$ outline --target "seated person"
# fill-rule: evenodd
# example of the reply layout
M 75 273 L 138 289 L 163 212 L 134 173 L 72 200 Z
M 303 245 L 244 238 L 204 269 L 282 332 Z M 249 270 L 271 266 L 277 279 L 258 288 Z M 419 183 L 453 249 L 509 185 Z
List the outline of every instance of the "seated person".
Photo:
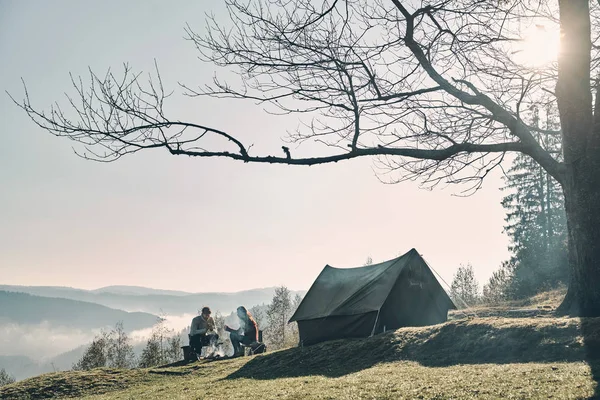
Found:
M 251 314 L 247 311 L 245 307 L 241 306 L 237 308 L 237 314 L 240 321 L 240 327 L 238 330 L 234 330 L 227 326 L 225 328 L 230 334 L 230 338 L 234 351 L 233 357 L 243 356 L 244 350 L 241 344 L 248 345 L 258 341 L 258 329 L 257 324 Z
M 189 344 L 190 346 L 197 356 L 200 356 L 202 347 L 216 344 L 218 340 L 218 335 L 215 333 L 207 333 L 215 331 L 215 324 L 213 319 L 211 316 L 211 311 L 209 307 L 203 307 L 201 311 L 201 315 L 197 316 L 193 319 L 190 327 L 189 340 Z

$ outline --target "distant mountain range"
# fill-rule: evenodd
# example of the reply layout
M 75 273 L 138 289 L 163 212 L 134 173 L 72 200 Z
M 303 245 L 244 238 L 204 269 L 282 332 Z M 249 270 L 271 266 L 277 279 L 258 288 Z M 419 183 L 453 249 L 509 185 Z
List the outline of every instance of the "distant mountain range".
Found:
M 151 327 L 157 322 L 158 316 L 143 312 L 127 312 L 122 310 L 110 308 L 99 304 L 63 298 L 38 296 L 24 293 L 0 291 L 0 324 L 12 323 L 22 325 L 38 324 L 45 322 L 53 326 L 59 326 L 84 330 L 97 329 L 113 326 L 117 321 L 122 321 L 126 330 L 131 331 Z
M 65 287 L 0 285 L 0 368 L 4 368 L 19 380 L 55 370 L 67 370 L 81 357 L 86 346 L 101 328 L 113 328 L 116 322 L 123 321 L 125 330 L 129 332 L 152 327 L 160 315 L 172 316 L 171 322 L 180 328 L 188 322 L 189 314 L 196 314 L 203 306 L 208 305 L 213 309 L 213 315 L 219 310 L 232 327 L 237 323 L 234 311 L 240 304 L 250 308 L 257 305 L 262 310 L 257 317 L 264 319 L 266 306 L 271 302 L 276 288 L 263 288 L 231 293 L 190 293 L 182 291 L 163 290 L 132 286 L 111 286 L 93 290 L 87 290 Z M 145 342 L 135 344 L 135 351 L 140 354 Z M 182 331 L 183 342 L 187 344 L 187 331 Z M 307 291 L 292 291 L 292 297 L 297 294 L 304 295 Z
M 0 355 L 0 369 L 3 369 L 17 380 L 25 379 L 34 376 L 53 371 L 51 364 L 43 365 L 37 363 L 32 359 L 26 356 L 8 356 Z
M 165 295 L 180 296 L 193 295 L 194 293 L 190 292 L 170 290 L 156 289 L 137 286 L 114 285 L 92 290 L 90 292 L 97 293 L 109 293 L 125 295 Z
M 90 290 L 59 286 L 32 286 L 10 285 L 0 285 L 0 290 L 26 293 L 43 296 L 68 298 L 68 296 L 75 297 L 93 294 L 111 294 L 132 296 L 147 295 L 159 295 L 180 296 L 193 295 L 194 293 L 182 291 L 156 289 L 137 286 L 114 285 Z
M 26 286 L 0 285 L 0 291 L 4 291 L 25 293 L 37 296 L 53 297 L 93 303 L 116 309 L 132 312 L 136 311 L 157 314 L 173 315 L 196 314 L 203 306 L 208 305 L 214 310 L 227 314 L 241 305 L 249 307 L 262 304 L 270 304 L 276 288 L 267 288 L 255 289 L 231 293 L 190 293 L 179 291 L 170 291 L 131 286 L 111 286 L 94 290 L 87 290 L 64 287 L 40 286 Z M 292 291 L 292 297 L 296 294 L 304 295 L 307 291 Z

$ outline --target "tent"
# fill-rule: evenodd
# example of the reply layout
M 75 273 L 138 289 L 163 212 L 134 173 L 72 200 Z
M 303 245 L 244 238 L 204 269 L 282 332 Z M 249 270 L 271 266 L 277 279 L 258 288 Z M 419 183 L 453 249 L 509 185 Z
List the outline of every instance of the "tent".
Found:
M 328 340 L 352 337 L 363 337 L 407 326 L 422 326 L 446 322 L 448 310 L 457 308 L 437 280 L 427 264 L 414 248 L 405 254 L 397 258 L 381 263 L 362 267 L 341 269 L 326 265 L 309 290 L 289 322 L 297 321 L 301 344 L 308 345 Z

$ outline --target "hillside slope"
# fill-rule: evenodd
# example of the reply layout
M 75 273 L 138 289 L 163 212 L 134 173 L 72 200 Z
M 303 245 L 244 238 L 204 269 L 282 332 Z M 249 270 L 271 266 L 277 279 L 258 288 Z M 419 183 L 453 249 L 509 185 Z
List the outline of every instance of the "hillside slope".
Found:
M 290 349 L 257 356 L 214 362 L 203 361 L 185 365 L 141 370 L 121 371 L 104 369 L 87 372 L 70 372 L 45 375 L 0 388 L 0 398 L 82 397 L 91 399 L 168 398 L 192 399 L 199 398 L 223 399 L 234 398 L 300 398 L 321 399 L 344 398 L 437 398 L 485 399 L 490 398 L 588 398 L 596 394 L 596 379 L 600 379 L 600 366 L 597 350 L 600 346 L 600 318 L 581 321 L 577 319 L 544 317 L 530 318 L 510 318 L 489 317 L 455 320 L 441 325 L 419 328 L 405 328 L 366 339 L 340 340 L 307 347 Z
M 129 331 L 150 327 L 156 323 L 158 316 L 147 313 L 139 312 L 127 312 L 88 302 L 78 301 L 68 299 L 36 296 L 23 293 L 0 291 L 0 323 L 31 324 L 38 324 L 43 321 L 53 325 L 79 329 L 96 329 L 114 325 L 117 321 L 123 321 L 125 328 Z

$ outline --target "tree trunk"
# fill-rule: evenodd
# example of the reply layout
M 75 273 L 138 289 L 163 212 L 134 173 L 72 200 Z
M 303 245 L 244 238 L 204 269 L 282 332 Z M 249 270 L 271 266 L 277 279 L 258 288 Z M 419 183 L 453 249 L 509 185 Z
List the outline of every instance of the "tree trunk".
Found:
M 562 313 L 585 316 L 600 316 L 600 175 L 599 104 L 597 95 L 596 114 L 594 119 L 590 77 L 591 53 L 591 28 L 589 4 L 588 0 L 559 0 L 561 28 L 561 49 L 558 62 L 558 78 L 556 93 L 560 115 L 565 169 L 561 181 L 564 192 L 569 244 L 569 260 L 571 276 L 568 293 L 558 311 Z
M 567 183 L 564 188 L 566 213 L 569 237 L 569 249 L 570 281 L 567 295 L 559 308 L 559 313 L 582 316 L 600 316 L 600 174 L 595 171 L 600 171 L 600 157 L 596 156 L 596 160 L 582 160 L 574 169 L 579 170 L 573 172 L 574 181 Z

